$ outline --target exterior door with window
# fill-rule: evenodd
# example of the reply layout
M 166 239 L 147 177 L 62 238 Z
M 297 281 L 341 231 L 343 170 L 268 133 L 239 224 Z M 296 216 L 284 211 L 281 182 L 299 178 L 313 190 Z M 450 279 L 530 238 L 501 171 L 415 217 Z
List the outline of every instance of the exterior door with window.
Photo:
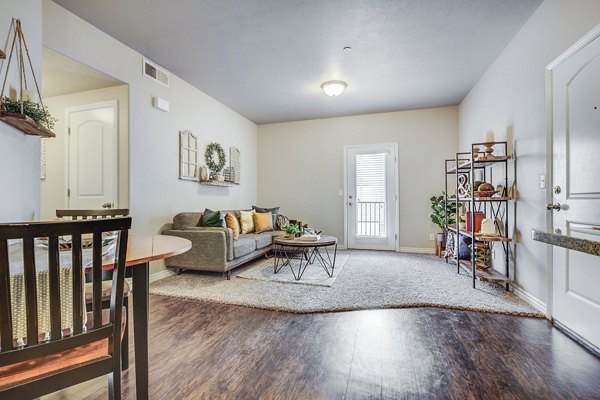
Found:
M 73 108 L 67 110 L 68 126 L 68 174 L 67 207 L 71 209 L 89 209 L 112 208 L 117 207 L 118 191 L 118 159 L 117 100 Z
M 600 242 L 600 171 L 597 160 L 600 153 L 600 25 L 594 34 L 590 35 L 550 67 L 552 95 L 553 175 L 553 228 L 555 233 Z M 552 298 L 552 318 L 579 336 L 596 348 L 600 348 L 600 257 L 559 247 L 553 247 Z
M 347 247 L 357 249 L 395 250 L 397 241 L 397 144 L 389 144 L 354 146 L 346 147 L 346 169 L 347 173 L 346 192 L 346 219 Z

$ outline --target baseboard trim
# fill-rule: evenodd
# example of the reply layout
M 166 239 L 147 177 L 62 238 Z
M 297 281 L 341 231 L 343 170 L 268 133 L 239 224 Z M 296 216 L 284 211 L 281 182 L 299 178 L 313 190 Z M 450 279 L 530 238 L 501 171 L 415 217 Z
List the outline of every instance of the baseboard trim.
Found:
M 149 281 L 150 283 L 166 278 L 175 274 L 174 272 L 168 269 L 165 269 L 150 275 L 149 277 Z
M 553 318 L 552 323 L 557 329 L 576 342 L 590 352 L 596 356 L 600 358 L 600 349 L 575 332 L 558 321 Z
M 435 254 L 435 249 L 433 248 L 427 248 L 407 247 L 398 247 L 397 252 L 407 253 L 426 254 Z
M 524 300 L 532 306 L 538 310 L 546 316 L 547 311 L 547 307 L 546 303 L 531 294 L 525 290 L 513 284 L 513 293 L 517 295 L 520 298 Z

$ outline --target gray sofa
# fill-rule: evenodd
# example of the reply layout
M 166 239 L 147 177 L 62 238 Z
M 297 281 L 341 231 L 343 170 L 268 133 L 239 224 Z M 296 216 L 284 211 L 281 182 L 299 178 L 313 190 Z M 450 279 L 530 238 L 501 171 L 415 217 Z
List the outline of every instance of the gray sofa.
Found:
M 240 234 L 238 240 L 233 240 L 233 234 L 230 229 L 218 227 L 200 227 L 202 212 L 184 212 L 176 215 L 170 228 L 162 232 L 162 234 L 182 237 L 188 239 L 192 242 L 192 248 L 188 252 L 166 259 L 166 267 L 176 269 L 178 274 L 187 269 L 218 272 L 226 273 L 229 279 L 230 270 L 242 264 L 261 256 L 265 256 L 272 249 L 273 237 L 284 235 L 284 231 L 272 231 L 261 233 Z M 228 212 L 235 213 L 239 218 L 239 210 L 223 210 L 224 213 Z

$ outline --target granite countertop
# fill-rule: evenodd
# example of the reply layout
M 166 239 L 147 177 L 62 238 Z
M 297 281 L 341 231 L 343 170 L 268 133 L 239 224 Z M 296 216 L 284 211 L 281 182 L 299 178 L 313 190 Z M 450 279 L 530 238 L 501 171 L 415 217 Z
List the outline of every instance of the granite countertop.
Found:
M 533 240 L 581 252 L 593 255 L 600 256 L 600 241 L 595 241 L 586 239 L 576 238 L 558 234 L 550 233 L 540 230 L 532 229 L 531 235 Z

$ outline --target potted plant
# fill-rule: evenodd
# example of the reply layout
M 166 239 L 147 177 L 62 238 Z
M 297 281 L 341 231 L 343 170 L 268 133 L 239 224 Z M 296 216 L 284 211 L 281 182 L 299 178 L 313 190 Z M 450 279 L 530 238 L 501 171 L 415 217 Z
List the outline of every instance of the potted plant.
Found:
M 436 242 L 441 242 L 443 246 L 445 242 L 446 214 L 448 217 L 448 225 L 454 225 L 456 222 L 457 211 L 456 202 L 452 201 L 445 202 L 445 194 L 444 192 L 439 196 L 434 196 L 430 198 L 432 211 L 431 217 L 431 221 L 439 227 L 441 231 L 436 236 Z M 459 204 L 459 209 L 462 209 L 462 204 Z M 459 215 L 459 220 L 463 219 Z
M 297 225 L 293 224 L 289 224 L 285 229 L 288 238 L 291 239 L 295 239 L 293 238 L 297 235 L 296 234 L 300 233 L 300 229 Z

